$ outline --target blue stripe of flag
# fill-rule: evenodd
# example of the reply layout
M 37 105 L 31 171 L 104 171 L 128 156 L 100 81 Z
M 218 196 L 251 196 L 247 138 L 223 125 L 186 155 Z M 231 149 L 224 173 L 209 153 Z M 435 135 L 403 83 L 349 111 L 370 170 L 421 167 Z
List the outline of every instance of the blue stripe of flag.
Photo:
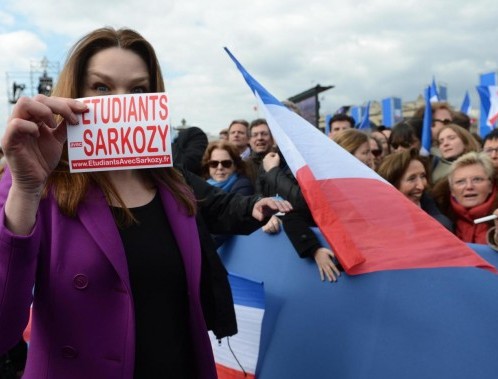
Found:
M 235 274 L 230 273 L 228 277 L 231 288 L 234 301 L 235 304 L 254 308 L 265 309 L 265 303 L 264 286 L 262 282 L 257 282 Z
M 283 106 L 282 103 L 271 94 L 258 82 L 252 77 L 226 47 L 224 49 L 236 65 L 242 74 L 245 80 L 253 92 L 257 92 L 262 100 L 264 104 L 271 104 Z

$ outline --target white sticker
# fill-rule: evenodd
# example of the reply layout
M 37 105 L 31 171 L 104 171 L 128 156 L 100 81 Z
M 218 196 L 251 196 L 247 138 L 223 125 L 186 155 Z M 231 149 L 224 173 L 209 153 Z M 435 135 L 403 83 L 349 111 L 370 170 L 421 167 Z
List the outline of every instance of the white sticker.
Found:
M 169 107 L 167 93 L 147 93 L 123 95 L 90 97 L 78 99 L 88 106 L 89 110 L 79 116 L 79 125 L 68 125 L 68 148 L 70 169 L 71 173 L 82 172 L 118 170 L 144 168 L 151 168 L 172 166 L 171 136 L 169 120 Z

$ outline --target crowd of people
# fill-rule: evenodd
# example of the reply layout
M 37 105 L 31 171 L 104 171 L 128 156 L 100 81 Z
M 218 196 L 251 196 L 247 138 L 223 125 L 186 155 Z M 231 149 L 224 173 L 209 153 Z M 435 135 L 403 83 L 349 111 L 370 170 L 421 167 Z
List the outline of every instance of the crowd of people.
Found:
M 434 102 L 432 106 L 432 146 L 430 156 L 420 156 L 423 122 L 425 107 L 418 108 L 413 117 L 402 120 L 391 128 L 373 125 L 369 131 L 356 128 L 355 120 L 347 114 L 336 114 L 329 120 L 328 137 L 388 181 L 412 202 L 440 223 L 464 242 L 496 245 L 498 240 L 495 226 L 498 222 L 493 220 L 475 224 L 475 219 L 493 214 L 498 215 L 498 201 L 496 191 L 496 171 L 498 167 L 498 131 L 493 131 L 483 139 L 471 131 L 470 120 L 466 115 L 454 110 L 447 102 Z M 285 231 L 300 257 L 315 259 L 322 280 L 336 281 L 342 268 L 335 260 L 333 252 L 325 248 L 314 235 L 310 227 L 316 226 L 312 216 L 301 194 L 298 183 L 292 176 L 271 135 L 270 129 L 260 118 L 251 123 L 241 120 L 235 121 L 219 133 L 219 138 L 239 146 L 239 151 L 244 151 L 246 163 L 253 168 L 251 176 L 257 194 L 267 196 L 281 196 L 294 204 L 294 210 L 280 218 Z M 245 146 L 241 144 L 240 132 L 246 125 Z M 265 143 L 261 143 L 260 130 L 264 131 Z M 259 126 L 255 133 L 252 126 L 255 122 Z M 235 133 L 231 131 L 236 122 L 238 126 Z M 280 230 L 276 222 L 272 231 Z
M 77 115 L 86 111 L 86 105 L 74 99 L 82 97 L 165 91 L 162 76 L 154 48 L 138 33 L 129 29 L 100 28 L 85 35 L 71 50 L 51 96 L 38 95 L 33 98 L 21 98 L 14 107 L 2 141 L 5 169 L 0 185 L 0 345 L 0 353 L 12 358 L 27 323 L 31 319 L 31 338 L 24 378 L 149 378 L 153 377 L 216 378 L 216 370 L 207 331 L 212 330 L 218 339 L 237 333 L 231 294 L 225 270 L 215 250 L 235 234 L 248 234 L 259 228 L 272 235 L 284 230 L 300 258 L 315 260 L 321 280 L 336 281 L 343 271 L 332 250 L 324 246 L 312 229 L 316 224 L 297 182 L 280 151 L 265 119 L 235 120 L 220 132 L 219 139 L 209 143 L 206 135 L 198 126 L 180 130 L 172 144 L 174 167 L 69 174 L 66 127 L 78 123 Z M 424 109 L 390 129 L 382 126 L 366 131 L 356 129 L 354 119 L 344 113 L 331 117 L 328 137 L 388 181 L 408 199 L 465 242 L 486 243 L 498 249 L 498 220 L 474 224 L 474 219 L 498 213 L 496 174 L 498 167 L 498 133 L 492 132 L 482 140 L 470 131 L 468 120 L 443 102 L 433 104 L 432 150 L 430 158 L 419 155 Z M 12 373 L 19 376 L 24 367 Z M 289 109 L 299 111 L 291 103 Z

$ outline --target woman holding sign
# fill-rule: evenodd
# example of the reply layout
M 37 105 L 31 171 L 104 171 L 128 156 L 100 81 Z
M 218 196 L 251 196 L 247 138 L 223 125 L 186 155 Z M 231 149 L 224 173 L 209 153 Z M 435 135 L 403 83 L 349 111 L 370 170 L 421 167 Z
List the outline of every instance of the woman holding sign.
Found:
M 196 183 L 195 195 L 180 173 L 171 167 L 69 174 L 66 137 L 68 128 L 77 128 L 89 106 L 74 99 L 105 95 L 156 93 L 164 91 L 163 79 L 154 50 L 144 38 L 132 30 L 104 28 L 93 31 L 79 41 L 71 51 L 51 97 L 20 98 L 13 110 L 2 142 L 8 166 L 0 186 L 0 355 L 17 342 L 28 320 L 29 307 L 33 303 L 30 347 L 24 378 L 78 379 L 82 378 L 216 378 L 216 373 L 206 323 L 223 328 L 223 323 L 210 319 L 209 308 L 221 295 L 208 294 L 215 281 L 227 281 L 222 275 L 209 276 L 211 267 L 205 268 L 205 262 L 216 265 L 212 256 L 205 259 L 205 250 L 213 247 L 203 244 L 202 216 L 217 233 L 232 223 L 241 223 L 253 216 L 262 219 L 264 210 L 289 211 L 290 204 L 267 199 L 231 197 Z M 204 196 L 203 201 L 196 205 L 195 196 Z

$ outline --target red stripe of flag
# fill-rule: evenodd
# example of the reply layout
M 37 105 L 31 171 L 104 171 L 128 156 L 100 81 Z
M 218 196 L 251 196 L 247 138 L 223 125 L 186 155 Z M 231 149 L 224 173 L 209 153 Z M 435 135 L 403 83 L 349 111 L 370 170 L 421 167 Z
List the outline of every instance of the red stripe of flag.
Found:
M 323 234 L 334 251 L 341 253 L 336 256 L 348 274 L 358 274 L 382 270 L 397 269 L 474 266 L 496 272 L 495 268 L 475 253 L 464 243 L 449 233 L 441 224 L 414 205 L 407 199 L 399 197 L 399 191 L 393 187 L 374 179 L 352 178 L 340 178 L 321 180 L 316 180 L 307 165 L 297 171 L 297 179 L 314 218 Z M 393 208 L 385 208 L 391 199 L 397 199 Z

